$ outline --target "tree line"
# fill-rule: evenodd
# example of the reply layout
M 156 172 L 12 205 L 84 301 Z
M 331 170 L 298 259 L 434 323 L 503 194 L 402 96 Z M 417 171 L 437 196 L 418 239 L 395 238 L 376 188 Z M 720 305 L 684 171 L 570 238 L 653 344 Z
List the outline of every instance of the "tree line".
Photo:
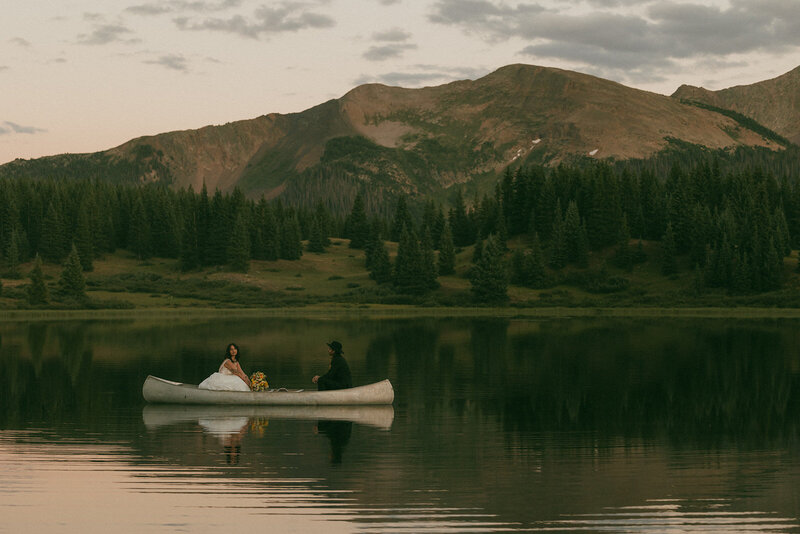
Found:
M 665 177 L 645 169 L 637 171 L 597 162 L 589 166 L 529 167 L 507 170 L 492 194 L 475 197 L 469 203 L 458 190 L 447 214 L 429 200 L 419 221 L 413 221 L 403 198 L 398 200 L 389 235 L 376 235 L 364 221 L 363 207 L 357 201 L 345 227 L 356 248 L 367 248 L 367 267 L 377 281 L 391 281 L 400 292 L 421 293 L 436 287 L 434 268 L 441 274 L 452 274 L 452 250 L 474 245 L 473 264 L 468 273 L 478 298 L 503 300 L 507 281 L 535 288 L 551 287 L 561 279 L 557 274 L 567 266 L 586 268 L 591 253 L 611 248 L 611 263 L 625 271 L 646 260 L 642 241 L 660 242 L 658 261 L 664 276 L 675 275 L 682 263 L 696 272 L 696 282 L 703 287 L 722 288 L 738 293 L 761 292 L 779 288 L 783 283 L 783 260 L 798 244 L 800 233 L 800 188 L 796 180 L 779 179 L 756 168 L 722 171 L 717 161 L 711 158 L 688 169 L 674 163 Z M 381 239 L 399 242 L 397 257 L 393 270 L 386 266 Z M 520 235 L 525 246 L 506 259 L 508 239 Z M 439 249 L 438 263 L 433 263 L 431 251 Z M 414 277 L 403 274 L 408 271 L 407 263 L 413 264 Z
M 538 165 L 506 170 L 491 193 L 467 199 L 458 188 L 447 207 L 430 200 L 414 205 L 402 196 L 383 203 L 356 188 L 347 216 L 338 215 L 345 206 L 332 207 L 312 198 L 291 206 L 279 200 L 249 199 L 238 189 L 229 193 L 172 189 L 158 184 L 111 183 L 97 179 L 73 180 L 0 179 L 0 259 L 7 275 L 19 276 L 19 264 L 38 257 L 49 263 L 63 263 L 73 249 L 84 272 L 92 270 L 95 257 L 125 248 L 143 261 L 152 256 L 176 259 L 183 271 L 216 266 L 247 272 L 250 260 L 298 260 L 305 250 L 324 253 L 331 237 L 349 238 L 351 247 L 366 250 L 366 267 L 377 283 L 390 285 L 399 293 L 422 295 L 438 287 L 437 277 L 454 274 L 457 251 L 473 245 L 472 265 L 467 275 L 479 300 L 503 300 L 508 282 L 540 289 L 557 284 L 565 267 L 586 268 L 593 252 L 612 249 L 611 263 L 624 270 L 644 260 L 658 261 L 665 276 L 673 276 L 680 268 L 693 270 L 700 285 L 743 293 L 773 290 L 783 285 L 783 259 L 797 245 L 800 234 L 800 188 L 796 179 L 783 176 L 779 179 L 757 167 L 723 166 L 713 156 L 690 165 L 674 164 L 662 174 L 647 166 L 623 166 L 600 163 L 550 168 Z M 658 257 L 645 258 L 642 242 L 659 242 Z M 508 240 L 518 235 L 523 246 L 509 254 Z M 394 261 L 390 261 L 386 241 L 398 243 Z
M 60 264 L 65 260 L 74 244 L 84 271 L 92 271 L 94 259 L 103 254 L 126 248 L 142 261 L 154 256 L 178 259 L 183 270 L 212 266 L 228 266 L 236 270 L 246 271 L 249 260 L 299 259 L 303 252 L 302 240 L 310 240 L 309 247 L 318 250 L 325 247 L 329 236 L 341 234 L 342 220 L 333 216 L 321 202 L 310 208 L 285 206 L 280 200 L 248 199 L 238 190 L 224 194 L 219 191 L 210 194 L 204 186 L 200 192 L 184 189 L 177 191 L 162 185 L 152 184 L 140 186 L 126 182 L 110 183 L 99 180 L 5 180 L 0 180 L 0 257 L 7 273 L 16 273 L 19 264 L 39 256 L 44 262 Z

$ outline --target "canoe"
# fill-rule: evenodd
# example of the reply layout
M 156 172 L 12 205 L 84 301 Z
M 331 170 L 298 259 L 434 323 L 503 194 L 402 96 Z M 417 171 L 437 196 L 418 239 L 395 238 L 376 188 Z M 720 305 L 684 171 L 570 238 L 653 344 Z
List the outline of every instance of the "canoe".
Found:
M 393 388 L 389 380 L 346 389 L 325 391 L 277 389 L 257 392 L 226 391 L 199 389 L 197 385 L 185 384 L 151 376 L 146 377 L 142 390 L 145 401 L 152 403 L 234 405 L 318 406 L 323 405 L 383 405 L 392 404 L 394 397 Z
M 221 422 L 242 419 L 246 421 L 257 419 L 278 420 L 283 419 L 321 421 L 345 421 L 389 431 L 393 423 L 394 411 L 392 405 L 286 406 L 269 406 L 247 405 L 242 406 L 226 405 L 189 405 L 149 404 L 143 407 L 142 416 L 145 427 L 149 430 L 190 422 L 201 424 L 208 421 Z

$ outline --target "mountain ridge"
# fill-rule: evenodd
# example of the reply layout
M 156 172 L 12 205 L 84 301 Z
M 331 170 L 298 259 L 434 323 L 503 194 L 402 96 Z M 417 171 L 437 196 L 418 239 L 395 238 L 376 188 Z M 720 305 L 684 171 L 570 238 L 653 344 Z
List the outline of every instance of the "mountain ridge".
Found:
M 571 158 L 624 159 L 648 157 L 667 147 L 670 138 L 714 149 L 750 146 L 781 150 L 781 145 L 719 112 L 680 102 L 683 94 L 708 100 L 724 97 L 705 90 L 679 90 L 671 97 L 631 88 L 616 82 L 568 70 L 513 63 L 476 80 L 460 80 L 437 86 L 413 89 L 377 84 L 358 85 L 343 95 L 300 112 L 285 114 L 273 113 L 226 124 L 139 137 L 105 151 L 87 155 L 51 156 L 37 160 L 18 160 L 0 167 L 0 174 L 18 175 L 55 169 L 67 176 L 72 168 L 88 168 L 97 175 L 123 169 L 125 179 L 166 182 L 174 186 L 228 190 L 238 187 L 251 196 L 279 196 L 302 176 L 314 175 L 322 182 L 331 171 L 364 183 L 378 181 L 387 189 L 399 193 L 426 195 L 440 193 L 455 185 L 491 179 L 510 164 L 525 163 L 556 164 Z
M 689 85 L 682 85 L 673 93 L 672 98 L 691 100 L 734 111 L 753 119 L 788 139 L 795 144 L 800 144 L 800 65 L 790 71 L 774 78 L 747 85 L 739 85 L 716 91 Z

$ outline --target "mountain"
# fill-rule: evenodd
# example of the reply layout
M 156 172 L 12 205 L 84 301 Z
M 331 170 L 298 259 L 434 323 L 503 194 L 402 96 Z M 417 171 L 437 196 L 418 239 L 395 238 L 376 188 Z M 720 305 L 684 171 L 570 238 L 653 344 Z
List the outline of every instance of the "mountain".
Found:
M 794 144 L 800 144 L 800 66 L 778 77 L 749 85 L 737 86 L 717 91 L 713 91 L 698 87 L 686 85 L 681 86 L 672 96 L 677 99 L 697 102 L 734 111 L 751 118 L 784 137 Z
M 0 175 L 102 176 L 106 178 L 169 182 L 172 186 L 229 190 L 238 186 L 249 196 L 286 196 L 292 201 L 348 193 L 365 181 L 387 192 L 432 195 L 442 194 L 454 184 L 491 184 L 509 163 L 556 163 L 578 157 L 626 159 L 647 157 L 667 147 L 671 140 L 717 148 L 756 146 L 779 150 L 781 145 L 756 129 L 716 110 L 683 103 L 678 99 L 640 90 L 582 73 L 527 65 L 509 65 L 475 81 L 459 81 L 440 86 L 412 89 L 373 84 L 358 86 L 343 96 L 298 113 L 267 115 L 245 121 L 138 138 L 107 151 L 85 155 L 67 155 L 13 162 L 0 167 Z

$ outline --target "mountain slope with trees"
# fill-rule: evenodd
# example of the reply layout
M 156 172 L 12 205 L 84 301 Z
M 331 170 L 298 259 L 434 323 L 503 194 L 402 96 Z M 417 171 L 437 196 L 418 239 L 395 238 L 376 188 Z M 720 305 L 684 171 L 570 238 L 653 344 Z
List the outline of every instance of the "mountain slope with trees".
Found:
M 748 85 L 737 86 L 717 91 L 713 91 L 700 87 L 682 85 L 672 96 L 677 99 L 698 102 L 716 107 L 734 111 L 754 120 L 784 137 L 794 144 L 800 144 L 800 66 L 791 71 L 775 78 Z
M 113 149 L 93 154 L 53 156 L 34 160 L 17 160 L 0 167 L 0 177 L 100 178 L 105 180 L 165 183 L 177 189 L 186 188 L 231 191 L 238 187 L 248 198 L 283 196 L 288 203 L 313 203 L 324 197 L 332 204 L 350 199 L 365 182 L 375 191 L 420 197 L 450 197 L 454 185 L 486 191 L 509 164 L 555 164 L 580 158 L 625 160 L 653 156 L 674 141 L 713 149 L 743 147 L 783 148 L 781 144 L 722 112 L 682 103 L 678 99 L 639 90 L 592 76 L 564 70 L 526 65 L 509 65 L 475 81 L 459 81 L 436 87 L 409 89 L 373 84 L 359 86 L 343 96 L 298 113 L 269 115 L 228 124 L 138 138 Z M 364 198 L 368 205 L 376 199 Z

